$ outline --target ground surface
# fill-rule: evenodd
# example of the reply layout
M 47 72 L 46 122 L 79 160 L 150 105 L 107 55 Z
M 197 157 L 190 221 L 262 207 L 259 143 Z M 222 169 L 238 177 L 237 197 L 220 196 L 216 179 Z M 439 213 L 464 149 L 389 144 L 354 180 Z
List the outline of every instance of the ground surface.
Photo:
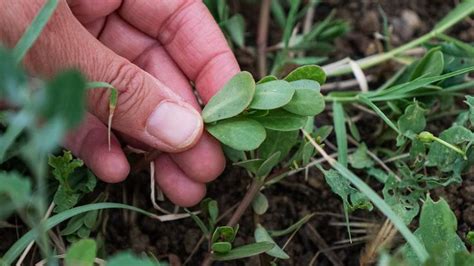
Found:
M 333 58 L 342 58 L 348 56 L 360 58 L 377 52 L 377 42 L 374 37 L 374 32 L 381 30 L 382 20 L 378 7 L 382 7 L 393 27 L 394 44 L 399 45 L 427 31 L 455 5 L 455 1 L 428 0 L 372 1 L 349 1 L 327 0 L 317 7 L 316 14 L 317 20 L 322 20 L 332 9 L 337 9 L 337 16 L 348 21 L 353 29 L 345 37 L 337 41 L 337 48 Z M 316 211 L 316 215 L 309 223 L 319 234 L 329 247 L 337 246 L 336 242 L 347 239 L 346 227 L 330 225 L 335 222 L 343 222 L 341 203 L 338 197 L 330 191 L 319 171 L 312 169 L 306 181 L 302 173 L 289 177 L 284 181 L 265 190 L 265 194 L 270 202 L 270 208 L 259 222 L 271 229 L 283 229 L 305 215 Z M 108 219 L 102 230 L 105 234 L 105 248 L 108 254 L 118 250 L 132 249 L 138 252 L 147 252 L 164 255 L 175 255 L 183 262 L 193 250 L 201 236 L 200 229 L 189 219 L 165 223 L 160 223 L 143 216 L 121 211 L 108 211 L 105 215 Z M 219 180 L 209 185 L 209 196 L 217 200 L 222 212 L 238 203 L 243 196 L 249 181 L 244 171 L 229 167 Z M 471 174 L 465 181 L 462 187 L 452 187 L 446 191 L 440 191 L 436 193 L 447 198 L 458 219 L 461 233 L 474 229 L 474 179 Z M 152 209 L 149 199 L 149 185 L 147 175 L 130 177 L 124 184 L 114 185 L 101 185 L 97 190 L 109 191 L 109 201 L 118 202 L 124 201 L 145 209 Z M 314 255 L 324 247 L 324 243 L 316 237 L 309 227 L 303 227 L 297 234 L 286 249 L 292 259 L 277 264 L 288 265 L 307 265 Z M 258 5 L 252 4 L 234 3 L 233 7 L 245 16 L 248 30 L 247 42 L 250 46 L 255 44 L 255 31 L 258 21 Z M 358 265 L 360 253 L 365 243 L 357 240 L 354 244 L 333 251 L 332 255 L 337 257 L 345 265 Z M 255 220 L 249 211 L 240 222 L 241 230 L 235 244 L 252 242 L 253 230 Z M 25 231 L 20 227 L 17 232 L 11 229 L 1 229 L 0 253 L 2 253 Z M 383 222 L 383 217 L 375 213 L 355 212 L 351 221 L 363 220 L 378 225 Z M 453 34 L 464 40 L 474 41 L 474 30 L 469 28 L 469 23 L 464 23 L 455 29 Z M 359 125 L 363 138 L 370 144 L 373 117 L 363 117 Z M 255 59 L 244 52 L 236 51 L 243 70 L 255 71 Z M 393 69 L 393 64 L 387 64 L 377 70 L 370 71 L 375 77 L 375 82 L 383 80 Z M 207 246 L 204 242 L 190 261 L 188 265 L 197 265 L 202 259 Z M 317 265 L 333 265 L 325 255 L 321 254 L 317 258 Z M 270 44 L 278 39 L 281 33 L 275 32 L 270 35 Z M 331 119 L 322 117 L 317 123 L 323 124 Z M 282 244 L 288 239 L 284 236 L 278 243 Z M 228 265 L 243 265 L 242 261 Z M 169 209 L 173 209 L 164 202 L 163 206 Z M 249 265 L 255 265 L 255 261 L 248 261 Z

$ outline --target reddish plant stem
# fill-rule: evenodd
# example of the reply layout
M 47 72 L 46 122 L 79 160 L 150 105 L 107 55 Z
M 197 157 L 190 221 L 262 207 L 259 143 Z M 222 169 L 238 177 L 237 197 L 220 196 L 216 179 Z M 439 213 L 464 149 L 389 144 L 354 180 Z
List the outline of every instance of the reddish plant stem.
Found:
M 260 11 L 258 31 L 257 40 L 257 55 L 258 73 L 261 78 L 266 75 L 267 71 L 266 60 L 266 54 L 268 35 L 269 21 L 271 0 L 262 0 Z

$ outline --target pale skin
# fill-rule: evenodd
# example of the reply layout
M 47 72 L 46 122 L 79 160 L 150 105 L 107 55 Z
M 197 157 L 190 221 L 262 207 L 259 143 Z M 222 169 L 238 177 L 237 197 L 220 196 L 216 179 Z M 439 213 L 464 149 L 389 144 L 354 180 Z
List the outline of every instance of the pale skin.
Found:
M 127 145 L 146 150 L 158 150 L 164 152 L 154 161 L 156 170 L 155 179 L 168 198 L 177 205 L 190 206 L 197 204 L 205 195 L 207 182 L 211 181 L 221 174 L 225 166 L 225 159 L 218 142 L 206 133 L 199 113 L 201 109 L 192 91 L 191 81 L 205 103 L 235 74 L 239 71 L 239 67 L 221 31 L 201 0 L 60 0 L 60 4 L 46 28 L 25 59 L 24 64 L 29 71 L 37 75 L 48 77 L 65 68 L 73 67 L 82 71 L 89 80 L 109 82 L 119 90 L 119 99 L 112 126 L 114 131 L 110 152 L 107 143 L 108 94 L 106 90 L 96 90 L 88 93 L 88 113 L 82 125 L 68 136 L 64 145 L 85 162 L 102 181 L 113 183 L 122 181 L 129 175 L 130 168 L 122 148 Z M 14 46 L 45 0 L 1 0 L 0 5 L 0 42 L 10 47 Z

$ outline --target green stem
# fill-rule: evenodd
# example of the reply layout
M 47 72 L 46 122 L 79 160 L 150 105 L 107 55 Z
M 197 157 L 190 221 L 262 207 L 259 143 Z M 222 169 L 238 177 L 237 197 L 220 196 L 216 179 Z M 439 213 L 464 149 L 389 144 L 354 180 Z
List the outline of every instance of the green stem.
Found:
M 466 153 L 458 147 L 443 140 L 435 136 L 432 137 L 433 141 L 435 141 L 449 148 L 463 156 L 463 159 L 466 160 L 467 160 Z

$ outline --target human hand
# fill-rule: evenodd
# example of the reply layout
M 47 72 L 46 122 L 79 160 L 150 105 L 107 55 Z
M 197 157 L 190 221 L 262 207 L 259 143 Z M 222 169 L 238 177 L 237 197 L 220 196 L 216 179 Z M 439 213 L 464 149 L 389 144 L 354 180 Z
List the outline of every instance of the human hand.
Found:
M 66 139 L 65 146 L 84 161 L 98 177 L 107 182 L 119 182 L 126 178 L 130 168 L 118 140 L 122 140 L 132 146 L 144 149 L 156 149 L 164 152 L 155 161 L 156 181 L 170 200 L 181 206 L 195 205 L 206 193 L 205 183 L 215 179 L 225 168 L 225 159 L 217 141 L 203 131 L 203 124 L 198 112 L 200 108 L 190 85 L 191 80 L 204 102 L 208 101 L 226 81 L 239 71 L 239 67 L 220 30 L 202 1 L 114 0 L 63 0 L 40 37 L 25 59 L 25 64 L 29 70 L 36 74 L 49 76 L 65 68 L 75 67 L 82 71 L 91 81 L 102 81 L 110 83 L 120 92 L 112 126 L 116 134 L 112 138 L 111 150 L 108 149 L 106 124 L 108 115 L 107 90 L 94 90 L 88 93 L 88 113 L 83 124 Z M 8 0 L 0 2 L 0 40 L 13 47 L 46 0 Z

